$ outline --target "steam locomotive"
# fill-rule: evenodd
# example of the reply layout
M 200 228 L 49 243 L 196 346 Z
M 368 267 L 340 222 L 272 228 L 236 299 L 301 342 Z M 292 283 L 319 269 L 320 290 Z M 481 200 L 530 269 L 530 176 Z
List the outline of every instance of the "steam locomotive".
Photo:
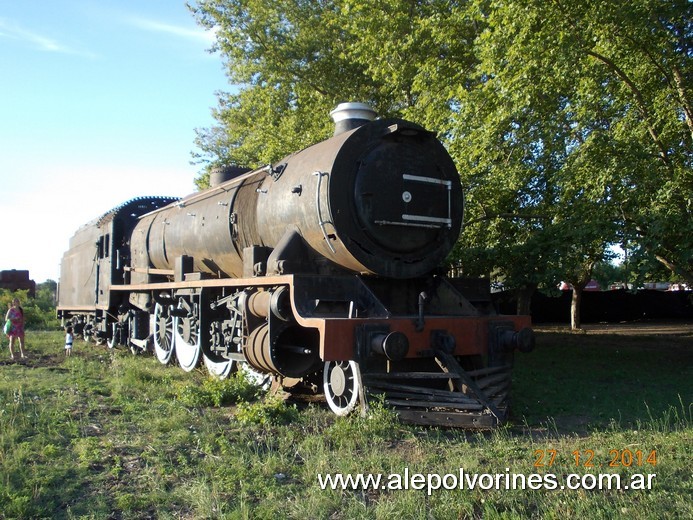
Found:
M 365 411 L 372 395 L 380 395 L 408 422 L 479 428 L 493 427 L 507 419 L 513 351 L 531 351 L 534 341 L 528 316 L 498 316 L 491 303 L 489 284 L 483 279 L 446 278 L 439 269 L 459 236 L 463 216 L 463 197 L 459 176 L 449 154 L 433 134 L 418 125 L 402 119 L 378 119 L 368 104 L 343 102 L 331 114 L 335 122 L 334 136 L 263 168 L 250 171 L 233 167 L 213 173 L 210 188 L 183 198 L 141 197 L 129 201 L 78 229 L 62 259 L 58 303 L 58 317 L 86 336 L 111 347 L 128 346 L 135 352 L 152 350 L 161 364 L 176 362 L 188 372 L 203 364 L 212 376 L 224 378 L 241 366 L 272 380 L 277 389 L 323 392 L 332 412 L 344 416 L 359 407 Z

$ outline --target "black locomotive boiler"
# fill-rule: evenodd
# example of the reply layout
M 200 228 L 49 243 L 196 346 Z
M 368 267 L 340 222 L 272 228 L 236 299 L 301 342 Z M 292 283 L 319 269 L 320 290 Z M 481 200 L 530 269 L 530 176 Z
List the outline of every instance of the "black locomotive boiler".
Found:
M 344 103 L 331 113 L 336 123 L 335 136 L 255 171 L 230 169 L 213 176 L 212 188 L 182 198 L 144 197 L 131 200 L 77 230 L 62 261 L 58 303 L 58 315 L 87 336 L 112 346 L 125 345 L 136 351 L 153 350 L 160 363 L 176 361 L 187 372 L 202 364 L 216 377 L 225 377 L 241 365 L 273 379 L 276 386 L 322 391 L 330 408 L 339 416 L 367 406 L 369 396 L 380 394 L 408 422 L 470 427 L 492 427 L 507 418 L 513 351 L 530 351 L 534 343 L 528 316 L 499 316 L 491 306 L 489 284 L 483 279 L 447 278 L 438 270 L 458 238 L 463 218 L 463 196 L 458 173 L 447 151 L 434 135 L 418 125 L 401 119 L 378 119 L 366 104 Z

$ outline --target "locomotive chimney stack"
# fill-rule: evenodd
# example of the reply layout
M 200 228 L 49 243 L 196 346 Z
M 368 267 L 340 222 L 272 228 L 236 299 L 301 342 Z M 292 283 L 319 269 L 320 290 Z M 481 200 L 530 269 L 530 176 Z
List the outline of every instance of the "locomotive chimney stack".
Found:
M 339 104 L 330 114 L 335 124 L 334 136 L 338 135 L 356 128 L 375 119 L 377 114 L 367 103 L 351 102 Z

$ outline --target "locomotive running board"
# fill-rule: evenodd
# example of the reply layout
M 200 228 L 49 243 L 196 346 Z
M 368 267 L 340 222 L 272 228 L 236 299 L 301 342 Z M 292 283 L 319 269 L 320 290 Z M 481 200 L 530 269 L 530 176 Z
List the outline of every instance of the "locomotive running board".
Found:
M 398 414 L 402 422 L 422 425 L 445 426 L 475 429 L 492 429 L 504 423 L 507 418 L 507 403 L 512 371 L 509 365 L 494 367 L 471 371 L 464 370 L 452 355 L 441 352 L 435 352 L 435 359 L 442 372 L 416 372 L 362 373 L 364 392 L 370 397 L 383 397 L 385 403 L 393 408 Z M 447 380 L 450 390 L 441 389 L 440 383 Z

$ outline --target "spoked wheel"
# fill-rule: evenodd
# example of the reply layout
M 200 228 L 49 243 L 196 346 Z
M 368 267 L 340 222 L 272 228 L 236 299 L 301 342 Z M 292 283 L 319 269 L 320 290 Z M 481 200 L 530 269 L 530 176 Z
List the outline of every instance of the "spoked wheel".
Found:
M 354 410 L 358 404 L 359 398 L 360 384 L 358 374 L 358 365 L 353 361 L 329 361 L 325 363 L 323 378 L 323 384 L 325 397 L 328 405 L 333 412 L 339 416 L 345 416 Z
M 94 338 L 93 332 L 94 332 L 92 323 L 88 323 L 84 325 L 82 329 L 82 333 L 84 341 L 91 344 Z
M 169 364 L 174 350 L 174 321 L 172 317 L 161 304 L 157 303 L 155 307 L 153 332 L 154 330 L 153 338 L 154 348 L 157 359 L 163 364 Z
M 118 321 L 111 322 L 111 333 L 106 339 L 106 344 L 109 349 L 113 349 L 122 346 L 128 346 L 129 342 L 128 340 L 131 328 L 128 320 L 122 322 Z
M 199 364 L 201 355 L 201 339 L 199 319 L 195 311 L 196 307 L 192 305 L 192 311 L 183 317 L 176 317 L 174 321 L 174 331 L 175 353 L 181 367 L 186 372 L 192 371 Z M 183 308 L 183 304 L 179 303 L 179 308 Z
M 107 346 L 110 350 L 111 349 L 115 348 L 118 344 L 117 338 L 118 330 L 118 324 L 114 322 L 114 323 L 111 324 L 111 334 L 109 338 L 107 340 Z
M 236 362 L 233 360 L 216 361 L 212 359 L 205 354 L 203 354 L 203 358 L 204 364 L 211 376 L 221 380 L 225 379 L 236 370 Z

